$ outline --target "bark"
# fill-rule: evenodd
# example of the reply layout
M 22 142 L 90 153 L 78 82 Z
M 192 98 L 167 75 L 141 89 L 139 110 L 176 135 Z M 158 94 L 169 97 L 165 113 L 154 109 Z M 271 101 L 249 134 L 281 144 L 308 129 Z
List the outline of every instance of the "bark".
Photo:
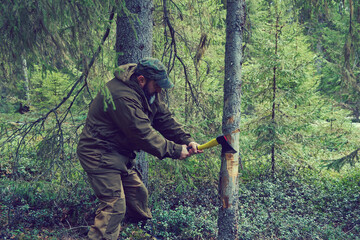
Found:
M 242 46 L 242 39 L 243 27 L 245 23 L 245 0 L 227 0 L 226 34 L 225 59 L 224 103 L 223 118 L 222 125 L 223 123 L 222 132 L 226 135 L 229 142 L 238 153 L 239 151 L 239 137 L 241 90 L 242 83 L 241 78 Z M 230 240 L 239 238 L 238 233 L 238 180 L 239 154 L 226 153 L 221 155 L 221 164 L 219 184 L 219 193 L 222 206 L 220 205 L 218 223 L 218 239 L 223 239 Z
M 136 63 L 141 59 L 145 57 L 150 57 L 152 52 L 152 42 L 153 20 L 152 16 L 153 6 L 152 0 L 125 0 L 126 6 L 121 9 L 117 19 L 117 28 L 116 51 L 119 55 L 118 60 L 118 65 L 120 65 L 132 62 Z
M 125 4 L 118 13 L 117 22 L 116 49 L 118 56 L 118 65 L 130 63 L 136 63 L 141 59 L 145 57 L 151 57 L 152 51 L 152 43 L 153 21 L 152 15 L 153 9 L 153 0 L 124 0 L 120 4 L 126 3 Z M 137 159 L 137 168 L 142 175 L 145 186 L 148 184 L 148 163 L 144 152 L 141 152 Z
M 349 0 L 349 9 L 350 13 L 349 26 L 349 32 L 351 36 L 353 33 L 352 24 L 354 12 L 354 6 L 352 0 Z
M 25 90 L 26 97 L 25 95 L 26 100 L 26 104 L 30 104 L 30 100 L 29 85 L 29 80 L 28 76 L 27 63 L 26 59 L 22 56 L 22 67 L 24 76 L 25 88 L 24 86 Z
M 276 104 L 277 82 L 276 74 L 277 70 L 277 68 L 276 64 L 273 68 L 273 77 L 272 88 L 273 92 L 272 107 L 272 119 L 273 129 L 271 130 L 271 134 L 273 137 L 273 139 L 275 139 L 275 131 L 276 119 L 275 121 L 276 113 Z M 276 12 L 277 18 L 276 16 L 275 41 L 275 56 L 277 56 L 278 52 L 278 46 L 279 36 L 281 29 L 280 25 L 279 24 L 279 16 L 276 7 Z M 273 142 L 271 148 L 271 160 L 272 172 L 273 178 L 275 175 L 275 144 L 273 140 Z
M 356 10 L 355 16 L 357 23 L 360 23 L 360 3 L 358 2 L 356 3 L 355 1 L 356 6 L 355 4 L 355 12 Z
M 353 114 L 356 122 L 360 122 L 360 110 L 358 106 L 357 105 L 353 111 Z
M 140 152 L 137 156 L 137 163 L 136 167 L 137 169 L 141 174 L 142 180 L 145 186 L 148 187 L 149 178 L 148 177 L 149 166 L 148 162 L 146 158 L 146 154 L 144 151 L 140 151 Z

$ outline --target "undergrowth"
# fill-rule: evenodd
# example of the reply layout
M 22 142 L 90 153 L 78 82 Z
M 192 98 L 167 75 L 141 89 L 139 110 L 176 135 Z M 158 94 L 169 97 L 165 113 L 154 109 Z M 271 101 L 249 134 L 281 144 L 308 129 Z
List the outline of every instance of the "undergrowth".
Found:
M 241 239 L 360 239 L 360 174 L 355 172 L 339 181 L 329 178 L 312 177 L 308 179 L 303 179 L 299 177 L 292 177 L 283 179 L 279 178 L 275 180 L 253 180 L 245 184 L 240 185 L 240 217 L 239 230 Z
M 335 178 L 313 175 L 306 177 L 295 176 L 289 177 L 279 177 L 275 179 L 248 179 L 240 183 L 239 212 L 239 239 L 360 239 L 360 173 L 355 170 L 343 176 Z M 98 203 L 92 191 L 84 181 L 72 186 L 68 185 L 48 182 L 36 182 L 14 181 L 2 178 L 0 182 L 0 239 L 63 239 L 70 236 L 74 239 L 81 239 L 85 238 L 88 228 L 92 224 L 96 207 Z M 217 216 L 219 204 L 215 185 L 211 182 L 195 183 L 195 187 L 189 188 L 183 192 L 176 191 L 176 184 L 169 184 L 153 177 L 149 187 L 151 193 L 150 202 L 153 218 L 142 227 L 135 225 L 129 225 L 121 233 L 121 239 L 145 239 L 155 235 L 160 239 L 217 239 Z

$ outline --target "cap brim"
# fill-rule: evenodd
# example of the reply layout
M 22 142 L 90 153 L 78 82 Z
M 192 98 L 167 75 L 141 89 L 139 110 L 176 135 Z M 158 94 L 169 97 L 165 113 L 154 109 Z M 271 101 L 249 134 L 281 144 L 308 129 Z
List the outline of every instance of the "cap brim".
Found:
M 174 84 L 169 80 L 171 79 L 162 79 L 164 80 L 156 81 L 156 82 L 158 86 L 165 89 L 169 89 L 174 87 Z

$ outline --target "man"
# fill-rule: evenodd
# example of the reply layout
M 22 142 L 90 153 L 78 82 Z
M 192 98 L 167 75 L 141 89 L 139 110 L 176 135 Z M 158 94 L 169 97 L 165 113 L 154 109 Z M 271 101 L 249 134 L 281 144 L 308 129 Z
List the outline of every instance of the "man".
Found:
M 112 96 L 113 102 L 108 102 L 100 92 L 91 104 L 83 131 L 81 135 L 77 150 L 81 164 L 88 176 L 90 184 L 99 200 L 100 205 L 96 212 L 95 221 L 88 234 L 89 239 L 117 239 L 120 231 L 120 225 L 126 213 L 127 217 L 133 221 L 140 221 L 152 218 L 148 203 L 148 192 L 134 166 L 135 164 L 136 151 L 142 150 L 162 159 L 167 157 L 175 159 L 184 159 L 195 153 L 202 152 L 197 150 L 197 143 L 185 132 L 180 124 L 176 122 L 165 105 L 159 98 L 162 87 L 168 89 L 173 86 L 162 63 L 158 60 L 153 58 L 144 58 L 137 64 L 127 64 L 119 67 L 115 72 L 115 78 L 108 82 L 107 86 Z

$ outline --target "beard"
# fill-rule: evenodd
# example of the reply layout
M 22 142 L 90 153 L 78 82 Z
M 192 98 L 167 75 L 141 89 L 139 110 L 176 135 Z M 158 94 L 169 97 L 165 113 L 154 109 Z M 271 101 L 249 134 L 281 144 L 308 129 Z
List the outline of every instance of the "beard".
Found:
M 156 93 L 151 94 L 148 89 L 148 82 L 146 82 L 145 87 L 144 85 L 143 91 L 148 101 L 149 105 L 150 105 L 154 102 L 156 97 Z

